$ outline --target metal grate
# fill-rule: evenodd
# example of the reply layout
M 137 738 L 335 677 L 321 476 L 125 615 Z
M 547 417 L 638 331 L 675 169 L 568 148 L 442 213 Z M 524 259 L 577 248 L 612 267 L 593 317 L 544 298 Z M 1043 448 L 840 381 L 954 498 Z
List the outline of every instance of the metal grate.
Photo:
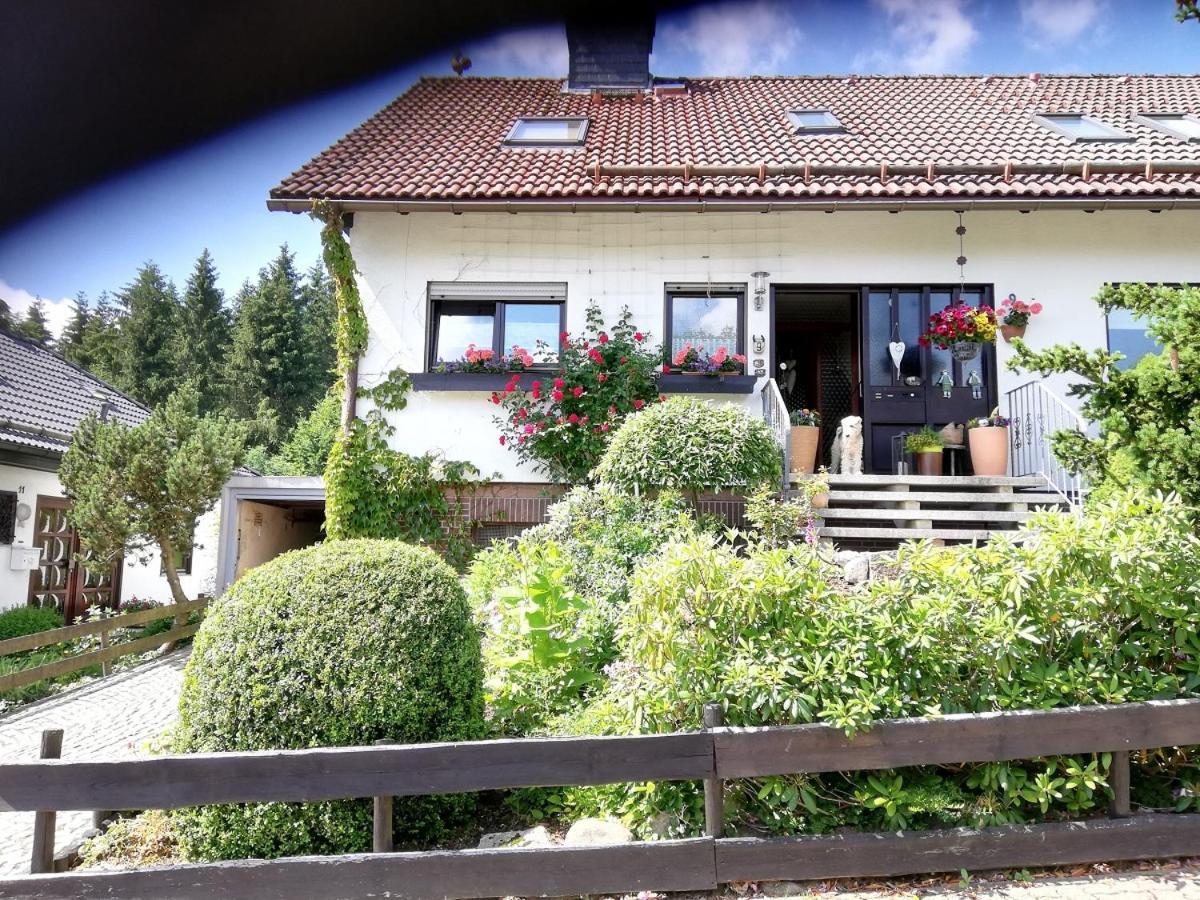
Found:
M 16 512 L 18 502 L 16 492 L 0 492 L 0 544 L 12 544 L 15 538 Z

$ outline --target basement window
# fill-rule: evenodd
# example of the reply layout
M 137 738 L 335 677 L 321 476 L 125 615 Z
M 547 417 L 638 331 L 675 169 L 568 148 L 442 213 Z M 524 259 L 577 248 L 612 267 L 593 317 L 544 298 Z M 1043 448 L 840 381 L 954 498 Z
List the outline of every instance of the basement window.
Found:
M 1044 126 L 1076 141 L 1123 141 L 1132 140 L 1131 136 L 1089 116 L 1078 114 L 1047 113 L 1034 116 L 1035 121 Z
M 844 133 L 845 129 L 839 119 L 829 110 L 802 109 L 788 111 L 788 117 L 797 133 Z
M 512 127 L 504 143 L 515 146 L 578 146 L 583 144 L 587 132 L 588 118 L 576 118 L 525 117 L 517 120 Z
M 1162 114 L 1144 114 L 1136 117 L 1136 121 L 1148 126 L 1185 140 L 1200 140 L 1200 119 L 1188 114 L 1172 113 Z

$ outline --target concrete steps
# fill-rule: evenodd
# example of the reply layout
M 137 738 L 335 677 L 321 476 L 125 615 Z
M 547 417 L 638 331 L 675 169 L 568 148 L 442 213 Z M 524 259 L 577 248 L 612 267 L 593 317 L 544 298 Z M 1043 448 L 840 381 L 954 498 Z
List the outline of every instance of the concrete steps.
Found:
M 947 476 L 830 475 L 828 508 L 818 510 L 820 535 L 846 547 L 893 547 L 904 541 L 925 539 L 941 542 L 981 542 L 1016 531 L 1038 509 L 1063 509 L 1069 506 L 1063 497 L 1047 490 L 1045 482 L 1038 478 Z

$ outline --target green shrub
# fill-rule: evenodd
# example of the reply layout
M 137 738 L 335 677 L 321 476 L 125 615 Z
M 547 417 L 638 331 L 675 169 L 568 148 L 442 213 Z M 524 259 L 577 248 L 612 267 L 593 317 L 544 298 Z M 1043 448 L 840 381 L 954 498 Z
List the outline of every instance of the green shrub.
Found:
M 667 491 L 655 499 L 639 499 L 604 488 L 577 487 L 549 509 L 549 522 L 526 531 L 515 544 L 497 544 L 477 556 L 467 577 L 468 592 L 486 626 L 485 651 L 488 699 L 495 731 L 506 734 L 524 734 L 543 730 L 546 723 L 604 686 L 604 667 L 614 660 L 616 624 L 627 599 L 628 577 L 638 563 L 670 540 L 694 536 L 699 529 L 682 497 Z
M 647 408 L 629 417 L 612 439 L 594 473 L 600 481 L 626 493 L 649 492 L 665 488 L 691 493 L 732 487 L 749 488 L 765 481 L 778 482 L 781 476 L 782 458 L 771 430 L 761 418 L 738 406 L 712 404 L 680 396 Z
M 434 552 L 393 541 L 363 539 L 339 541 L 288 553 L 252 570 L 215 601 L 198 634 L 185 674 L 174 746 L 180 753 L 364 745 L 380 740 L 415 742 L 472 740 L 483 736 L 482 672 L 478 631 L 457 576 Z M 191 858 L 234 858 L 366 851 L 372 846 L 370 801 L 356 799 L 312 804 L 277 803 L 212 806 L 178 813 L 181 842 Z M 470 798 L 461 797 L 397 799 L 394 809 L 400 839 L 435 840 L 471 806 Z
M 55 609 L 27 606 L 10 609 L 0 613 L 0 641 L 32 634 L 64 626 L 63 616 Z
M 618 636 L 619 655 L 609 687 L 588 709 L 558 724 L 561 732 L 648 733 L 697 729 L 705 702 L 720 702 L 731 726 L 826 722 L 853 734 L 880 718 L 1136 701 L 1196 695 L 1200 689 L 1200 547 L 1187 509 L 1175 498 L 1128 495 L 1096 506 L 1085 516 L 1039 515 L 1022 544 L 998 540 L 984 547 L 937 548 L 921 543 L 901 550 L 897 575 L 852 592 L 833 589 L 824 563 L 805 544 L 779 549 L 752 547 L 745 556 L 705 538 L 673 545 L 637 570 Z M 784 832 L 925 827 L 950 823 L 985 825 L 1084 812 L 1105 806 L 1108 757 L 1104 755 L 841 775 L 771 777 L 729 786 L 730 822 Z M 643 828 L 656 812 L 668 813 L 678 833 L 699 833 L 703 802 L 697 784 L 655 784 L 568 790 L 566 804 L 573 813 L 609 812 Z M 1199 781 L 1196 765 L 1184 753 L 1145 758 L 1136 771 L 1135 798 L 1161 807 Z

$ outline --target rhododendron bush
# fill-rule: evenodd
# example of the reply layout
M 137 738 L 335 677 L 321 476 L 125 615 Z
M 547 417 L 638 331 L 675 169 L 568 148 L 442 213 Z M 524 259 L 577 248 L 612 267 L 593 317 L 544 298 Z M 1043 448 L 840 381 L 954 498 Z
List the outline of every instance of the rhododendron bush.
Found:
M 629 307 L 625 307 L 616 323 L 606 331 L 598 305 L 593 303 L 587 308 L 585 333 L 577 338 L 562 332 L 558 366 L 523 386 L 521 376 L 515 373 L 503 390 L 493 393 L 488 401 L 500 409 L 494 419 L 500 431 L 499 442 L 554 481 L 584 482 L 604 451 L 610 437 L 628 414 L 660 400 L 655 377 L 661 350 L 650 346 L 648 335 L 633 328 Z

